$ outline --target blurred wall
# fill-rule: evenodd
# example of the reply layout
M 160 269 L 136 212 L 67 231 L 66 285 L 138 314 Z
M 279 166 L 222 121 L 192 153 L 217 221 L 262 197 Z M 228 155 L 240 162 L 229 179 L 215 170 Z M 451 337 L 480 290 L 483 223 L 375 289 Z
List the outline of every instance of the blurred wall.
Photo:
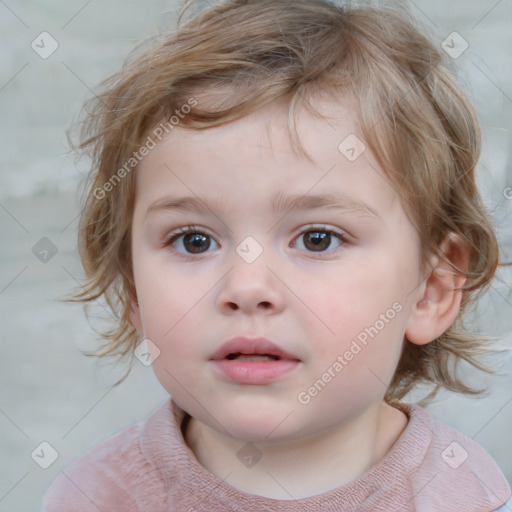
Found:
M 94 329 L 101 328 L 105 311 L 98 304 L 87 321 L 80 307 L 60 301 L 80 285 L 81 272 L 76 251 L 76 229 L 80 194 L 78 190 L 88 166 L 67 153 L 66 130 L 77 117 L 84 98 L 93 94 L 99 82 L 119 67 L 130 49 L 144 38 L 173 24 L 179 4 L 163 0 L 39 1 L 7 0 L 0 2 L 0 113 L 0 302 L 2 353 L 0 361 L 0 511 L 37 511 L 42 496 L 53 477 L 71 461 L 93 445 L 132 422 L 146 417 L 166 396 L 149 369 L 135 361 L 134 371 L 121 386 L 112 387 L 124 370 L 82 355 L 81 350 L 92 348 L 98 339 Z M 512 113 L 512 1 L 479 0 L 429 1 L 405 2 L 438 44 L 453 49 L 452 62 L 461 81 L 477 107 L 484 126 L 484 150 L 478 178 L 485 201 L 491 211 L 502 242 L 504 255 L 512 260 L 512 174 L 510 160 Z M 498 361 L 505 376 L 490 378 L 472 374 L 472 378 L 490 386 L 489 396 L 480 401 L 444 394 L 431 412 L 486 446 L 512 481 L 512 368 L 510 356 L 501 356 Z M 511 274 L 502 270 L 471 322 L 487 334 L 500 336 L 511 346 L 512 313 Z M 42 442 L 48 442 L 56 451 L 56 460 L 45 470 L 32 454 L 40 453 Z

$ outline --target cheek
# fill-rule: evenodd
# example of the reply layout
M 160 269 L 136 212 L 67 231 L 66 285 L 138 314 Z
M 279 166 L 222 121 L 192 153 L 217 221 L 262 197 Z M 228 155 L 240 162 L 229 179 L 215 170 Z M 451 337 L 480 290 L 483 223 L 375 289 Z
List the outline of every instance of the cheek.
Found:
M 202 344 L 204 340 L 198 329 L 198 317 L 201 318 L 201 297 L 195 292 L 179 291 L 179 286 L 172 289 L 161 282 L 148 290 L 148 299 L 144 304 L 145 309 L 143 315 L 146 337 L 153 341 L 160 351 L 159 357 L 152 363 L 153 370 L 158 380 L 167 391 L 180 402 L 186 402 L 187 397 L 198 394 L 194 375 L 200 375 L 201 354 L 204 349 Z
M 306 303 L 311 305 L 311 311 L 306 311 L 301 320 L 303 329 L 311 340 L 315 340 L 314 351 L 319 365 L 315 365 L 315 373 L 322 372 L 337 362 L 337 356 L 346 356 L 342 372 L 345 376 L 350 376 L 351 386 L 360 387 L 370 379 L 376 379 L 372 372 L 384 380 L 391 378 L 398 360 L 406 324 L 406 314 L 403 302 L 403 274 L 406 270 L 398 260 L 379 254 L 372 262 L 365 262 L 360 259 L 349 262 L 330 273 L 331 279 L 314 280 L 306 282 L 300 291 L 307 299 Z
M 165 343 L 173 338 L 174 333 L 189 321 L 194 315 L 194 311 L 207 295 L 211 285 L 197 276 L 188 275 L 186 272 L 178 273 L 157 262 L 148 261 L 144 265 L 134 269 L 136 287 L 144 333 L 150 339 L 155 338 L 155 344 Z
M 332 270 L 326 276 L 307 278 L 299 280 L 296 295 L 302 299 L 303 307 L 307 312 L 306 318 L 310 325 L 316 324 L 319 333 L 326 334 L 330 337 L 344 337 L 357 335 L 359 331 L 373 324 L 392 307 L 395 302 L 402 302 L 404 294 L 402 287 L 403 278 L 397 264 L 384 257 L 376 257 L 372 262 L 359 261 L 348 261 Z

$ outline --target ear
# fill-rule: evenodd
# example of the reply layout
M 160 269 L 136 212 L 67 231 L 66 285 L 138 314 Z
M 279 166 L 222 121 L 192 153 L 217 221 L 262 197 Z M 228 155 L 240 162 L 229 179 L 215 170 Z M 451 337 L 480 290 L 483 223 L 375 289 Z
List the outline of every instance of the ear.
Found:
M 131 306 L 130 319 L 133 325 L 141 337 L 142 335 L 143 337 L 143 330 L 141 318 L 140 309 L 138 303 L 134 300 L 132 298 L 131 302 Z
M 450 232 L 444 239 L 440 247 L 447 261 L 441 260 L 437 255 L 431 259 L 432 269 L 419 288 L 418 301 L 413 305 L 405 333 L 407 340 L 418 345 L 425 345 L 442 335 L 454 322 L 459 314 L 462 297 L 461 287 L 465 284 L 466 278 L 459 273 L 468 271 L 469 252 L 466 246 L 458 236 Z

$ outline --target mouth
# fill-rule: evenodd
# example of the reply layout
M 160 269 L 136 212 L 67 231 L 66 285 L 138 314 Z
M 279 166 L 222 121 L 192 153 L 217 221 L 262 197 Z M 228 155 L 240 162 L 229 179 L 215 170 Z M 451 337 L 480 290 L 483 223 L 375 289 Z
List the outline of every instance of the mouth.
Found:
M 297 356 L 285 350 L 271 341 L 265 338 L 257 338 L 237 337 L 227 341 L 212 355 L 211 360 L 248 361 L 278 361 L 280 360 L 301 361 Z
M 227 355 L 225 359 L 229 360 L 250 361 L 276 361 L 282 359 L 278 356 L 267 354 L 248 354 L 236 353 L 232 353 Z
M 238 337 L 224 343 L 213 355 L 210 360 L 213 364 L 213 368 L 222 379 L 232 383 L 250 385 L 264 385 L 279 380 L 299 366 L 301 361 L 297 356 L 286 351 L 274 343 L 264 338 L 250 338 Z

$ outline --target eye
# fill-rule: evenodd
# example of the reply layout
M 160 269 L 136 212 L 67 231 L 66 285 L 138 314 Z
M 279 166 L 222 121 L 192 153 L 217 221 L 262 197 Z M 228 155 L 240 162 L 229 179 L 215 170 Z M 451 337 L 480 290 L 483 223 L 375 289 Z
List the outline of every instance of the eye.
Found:
M 299 249 L 317 253 L 326 252 L 332 252 L 332 251 L 346 242 L 344 236 L 327 229 L 310 229 L 310 230 L 302 232 L 296 239 Z
M 182 228 L 171 235 L 165 242 L 165 246 L 171 246 L 178 252 L 186 255 L 195 254 L 201 254 L 207 252 L 213 244 L 217 246 L 213 248 L 219 248 L 218 244 L 213 239 L 210 235 L 200 231 L 196 228 L 192 226 L 187 226 L 186 228 Z

